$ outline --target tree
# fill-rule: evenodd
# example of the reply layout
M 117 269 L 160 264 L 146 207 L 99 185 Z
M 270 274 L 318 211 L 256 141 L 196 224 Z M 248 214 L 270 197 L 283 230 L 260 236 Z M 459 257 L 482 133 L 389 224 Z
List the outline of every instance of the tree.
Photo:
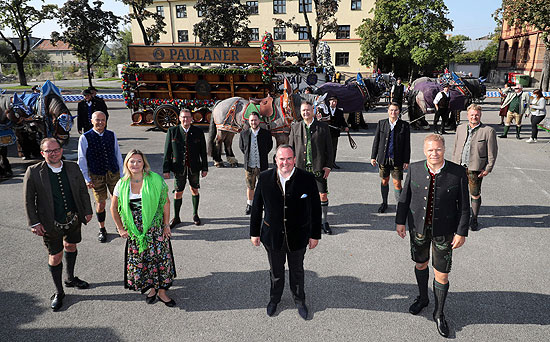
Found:
M 495 16 L 498 23 L 501 19 L 501 17 L 511 25 L 525 27 L 530 27 L 541 31 L 540 39 L 545 44 L 545 50 L 541 80 L 541 84 L 540 88 L 544 91 L 549 91 L 550 81 L 550 7 L 547 0 L 503 0 L 502 8 L 498 9 Z
M 114 40 L 117 38 L 118 30 L 118 24 L 122 18 L 115 15 L 110 11 L 103 11 L 101 8 L 104 2 L 97 0 L 93 2 L 93 7 L 89 5 L 88 0 L 69 0 L 65 4 L 59 11 L 59 17 L 58 22 L 61 26 L 67 28 L 61 35 L 57 32 L 52 32 L 52 42 L 61 41 L 69 44 L 77 56 L 86 62 L 89 85 L 92 86 L 92 74 L 91 69 L 94 64 L 100 57 L 105 46 L 109 39 Z
M 311 60 L 317 61 L 317 50 L 319 42 L 326 34 L 337 31 L 338 25 L 335 16 L 339 6 L 339 0 L 312 0 L 315 13 L 315 29 L 314 31 L 308 14 L 309 13 L 308 9 L 303 0 L 299 0 L 299 7 L 302 12 L 305 25 L 305 32 L 302 31 L 304 26 L 294 17 L 285 22 L 284 20 L 274 18 L 275 24 L 280 27 L 284 26 L 292 29 L 294 33 L 306 33 L 309 41 L 310 48 Z
M 374 12 L 374 18 L 364 19 L 362 24 L 355 30 L 361 38 L 361 53 L 360 62 L 364 65 L 375 63 L 382 58 L 393 58 L 393 65 L 401 61 L 408 64 L 411 77 L 417 69 L 429 66 L 436 68 L 440 67 L 444 64 L 451 52 L 452 43 L 446 38 L 445 32 L 453 29 L 451 20 L 446 17 L 448 10 L 443 0 L 377 0 L 371 12 Z
M 471 38 L 464 35 L 462 35 L 458 34 L 460 35 L 455 35 L 450 37 L 449 40 L 451 43 L 450 56 L 451 60 L 456 55 L 464 53 L 465 49 L 464 41 L 472 40 L 470 39 Z
M 252 30 L 247 26 L 251 23 L 248 18 L 249 14 L 249 7 L 245 4 L 241 4 L 239 0 L 198 0 L 194 6 L 198 13 L 202 13 L 202 20 L 193 26 L 193 32 L 199 39 L 203 46 L 248 46 L 248 43 L 251 39 Z
M 7 44 L 11 49 L 11 53 L 17 65 L 18 74 L 20 85 L 28 85 L 27 82 L 24 67 L 24 62 L 31 50 L 31 36 L 32 30 L 35 26 L 48 19 L 52 19 L 57 9 L 57 5 L 43 5 L 39 10 L 28 4 L 29 0 L 2 0 L 0 3 L 0 30 L 8 29 L 14 34 L 19 41 L 18 46 L 2 32 L 0 31 L 0 36 Z
M 113 45 L 112 50 L 116 64 L 121 64 L 129 61 L 128 54 L 128 47 L 132 42 L 132 33 L 130 28 L 126 27 L 119 32 L 118 38 Z
M 153 0 L 120 0 L 126 5 L 130 5 L 131 13 L 127 16 L 131 19 L 136 20 L 142 34 L 143 40 L 145 45 L 154 45 L 154 43 L 159 41 L 161 33 L 166 34 L 164 28 L 166 24 L 162 15 L 150 11 L 146 8 L 153 4 Z M 149 20 L 153 20 L 153 24 L 147 28 L 144 22 Z

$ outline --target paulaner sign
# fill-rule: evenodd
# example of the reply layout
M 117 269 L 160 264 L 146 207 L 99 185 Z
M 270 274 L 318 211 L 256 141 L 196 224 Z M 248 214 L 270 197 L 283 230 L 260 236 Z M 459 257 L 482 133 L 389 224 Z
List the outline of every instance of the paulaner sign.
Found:
M 226 48 L 220 47 L 218 48 L 182 46 L 132 46 L 128 46 L 129 60 L 133 62 L 153 62 L 170 63 L 189 62 L 240 64 L 257 64 L 261 62 L 260 48 Z

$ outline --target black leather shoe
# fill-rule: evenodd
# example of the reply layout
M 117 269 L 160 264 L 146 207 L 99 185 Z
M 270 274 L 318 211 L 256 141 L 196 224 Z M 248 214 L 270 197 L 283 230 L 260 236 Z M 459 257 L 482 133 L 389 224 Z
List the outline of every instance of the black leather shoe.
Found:
M 65 294 L 63 293 L 60 294 L 56 293 L 51 297 L 52 302 L 51 303 L 51 308 L 54 312 L 55 311 L 59 310 L 62 306 L 63 302 L 63 298 L 65 297 Z
M 378 209 L 378 213 L 383 213 L 387 210 L 388 206 L 387 203 L 382 203 Z
M 196 226 L 197 226 L 201 225 L 201 221 L 198 215 L 199 214 L 195 214 L 193 217 L 193 221 Z
M 297 306 L 298 312 L 301 318 L 304 318 L 302 319 L 307 320 L 308 316 L 308 309 L 306 305 L 304 304 L 300 304 L 298 305 Z
M 503 134 L 498 136 L 500 138 L 507 138 L 507 135 Z
M 414 315 L 416 315 L 420 313 L 422 309 L 428 306 L 429 302 L 429 300 L 422 301 L 420 298 L 420 296 L 418 296 L 413 303 L 409 308 L 409 312 Z
M 85 281 L 81 280 L 77 277 L 75 277 L 71 280 L 65 280 L 65 282 L 64 282 L 66 287 L 76 287 L 80 289 L 86 289 L 89 287 L 89 283 L 88 283 Z
M 251 207 L 252 209 L 251 205 L 247 204 L 245 211 L 245 215 L 250 215 L 251 213 Z
M 322 225 L 322 229 L 324 233 L 328 235 L 332 235 L 333 233 L 330 227 L 328 222 L 326 222 Z
M 437 329 L 440 335 L 446 338 L 449 336 L 449 328 L 446 320 L 444 315 L 442 315 L 438 317 L 434 317 L 434 319 L 436 323 Z
M 170 229 L 172 229 L 176 227 L 177 225 L 181 223 L 181 221 L 179 217 L 175 218 L 173 218 L 170 222 Z
M 334 170 L 335 169 L 341 169 L 340 165 L 339 167 L 335 162 L 333 165 Z
M 272 302 L 270 301 L 267 306 L 267 315 L 270 317 L 272 317 L 275 313 L 277 309 L 277 303 Z
M 100 228 L 100 230 L 98 236 L 98 241 L 102 243 L 105 243 L 107 240 L 107 233 L 105 228 Z
M 158 299 L 158 300 L 165 304 L 168 307 L 174 307 L 176 306 L 176 302 L 172 299 L 171 300 L 167 302 L 163 301 L 159 296 Z
M 145 301 L 148 304 L 152 304 L 156 301 L 155 300 L 157 297 L 156 293 L 152 296 L 146 296 Z
M 477 219 L 472 217 L 470 220 L 469 226 L 472 231 L 478 231 L 479 229 L 479 225 Z

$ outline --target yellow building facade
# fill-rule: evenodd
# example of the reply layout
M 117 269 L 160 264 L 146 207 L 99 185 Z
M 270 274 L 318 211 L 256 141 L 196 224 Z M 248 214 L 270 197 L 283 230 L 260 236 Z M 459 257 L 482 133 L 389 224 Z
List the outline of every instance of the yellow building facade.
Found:
M 289 28 L 276 27 L 274 19 L 281 19 L 285 21 L 295 16 L 295 22 L 305 25 L 302 9 L 304 7 L 308 15 L 310 23 L 315 23 L 315 12 L 312 0 L 278 0 L 266 1 L 261 0 L 257 1 L 240 1 L 249 5 L 250 17 L 249 27 L 253 30 L 250 46 L 260 46 L 262 37 L 266 31 L 273 34 L 276 51 L 298 53 L 300 57 L 292 57 L 286 58 L 294 63 L 299 58 L 306 60 L 310 58 L 310 51 L 309 42 L 305 33 L 295 33 Z M 361 66 L 358 60 L 360 56 L 360 38 L 355 31 L 364 18 L 372 17 L 371 9 L 374 5 L 375 0 L 340 0 L 338 12 L 335 16 L 339 25 L 338 32 L 326 34 L 322 41 L 327 42 L 331 50 L 331 58 L 336 70 L 351 76 L 357 72 L 369 72 L 373 69 Z M 165 30 L 167 34 L 161 34 L 158 44 L 169 45 L 195 45 L 200 46 L 200 41 L 193 34 L 193 25 L 202 19 L 193 7 L 197 1 L 174 1 L 160 0 L 153 2 L 149 10 L 163 15 L 166 25 Z M 143 38 L 137 22 L 133 19 L 131 26 L 133 42 L 137 44 L 143 43 Z

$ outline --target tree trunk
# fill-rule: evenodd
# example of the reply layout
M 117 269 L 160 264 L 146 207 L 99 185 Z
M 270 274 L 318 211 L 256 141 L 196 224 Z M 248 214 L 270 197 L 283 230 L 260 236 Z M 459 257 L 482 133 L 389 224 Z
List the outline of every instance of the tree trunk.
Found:
M 24 68 L 24 59 L 17 58 L 16 61 L 17 66 L 18 74 L 20 85 L 25 86 L 27 86 L 28 85 Z
M 89 60 L 88 58 L 86 62 L 87 67 L 87 71 L 89 84 L 90 87 L 93 86 L 92 81 L 92 74 L 91 65 Z
M 542 91 L 550 91 L 550 47 L 547 47 L 544 55 L 543 64 L 542 70 L 540 87 Z
M 312 61 L 317 62 L 317 48 L 318 42 L 317 42 L 313 41 L 315 42 L 310 42 L 311 58 Z

